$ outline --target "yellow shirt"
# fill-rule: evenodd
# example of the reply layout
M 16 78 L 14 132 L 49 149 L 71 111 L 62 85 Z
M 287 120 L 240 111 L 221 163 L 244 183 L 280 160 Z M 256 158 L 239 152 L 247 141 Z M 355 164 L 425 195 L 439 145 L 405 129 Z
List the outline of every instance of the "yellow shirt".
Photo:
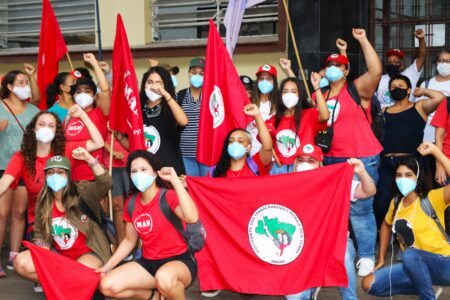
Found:
M 406 230 L 406 240 L 410 241 L 412 247 L 418 249 L 436 254 L 447 256 L 450 256 L 450 246 L 436 224 L 435 221 L 424 212 L 420 205 L 420 198 L 418 198 L 412 203 L 406 207 L 403 206 L 403 200 L 398 206 L 396 216 L 393 216 L 394 200 L 391 201 L 389 209 L 385 217 L 385 221 L 390 225 L 393 225 L 395 217 L 395 228 L 400 225 L 403 225 L 403 229 Z M 441 188 L 430 191 L 428 195 L 429 200 L 435 210 L 438 217 L 442 225 L 445 226 L 444 217 L 445 210 L 449 205 L 444 202 L 444 189 Z M 407 222 L 409 226 L 404 226 Z

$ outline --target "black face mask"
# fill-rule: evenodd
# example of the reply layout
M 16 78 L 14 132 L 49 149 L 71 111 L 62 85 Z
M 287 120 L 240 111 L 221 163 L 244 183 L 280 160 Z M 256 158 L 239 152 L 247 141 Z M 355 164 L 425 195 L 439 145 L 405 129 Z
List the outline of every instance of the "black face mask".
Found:
M 399 101 L 402 100 L 407 97 L 407 90 L 409 89 L 405 89 L 399 88 L 398 87 L 390 91 L 391 98 L 395 101 Z
M 387 64 L 385 67 L 386 71 L 390 78 L 391 78 L 400 74 L 400 67 L 399 65 Z

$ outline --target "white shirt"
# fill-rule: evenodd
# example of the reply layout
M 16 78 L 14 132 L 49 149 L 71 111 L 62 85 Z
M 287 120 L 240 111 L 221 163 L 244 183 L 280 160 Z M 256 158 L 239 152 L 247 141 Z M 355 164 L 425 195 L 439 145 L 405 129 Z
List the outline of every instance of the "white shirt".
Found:
M 391 97 L 389 91 L 389 84 L 390 78 L 388 74 L 384 74 L 381 78 L 376 94 L 382 108 L 388 107 L 392 106 L 394 101 Z M 415 59 L 413 63 L 407 68 L 400 73 L 409 78 L 411 82 L 411 93 L 409 98 L 411 102 L 414 102 L 414 98 L 413 93 L 421 74 L 422 70 L 418 71 L 416 61 Z
M 251 134 L 252 138 L 252 146 L 250 154 L 252 156 L 259 152 L 261 148 L 261 144 L 257 139 L 258 132 L 256 124 L 254 120 L 248 124 L 246 130 Z M 265 121 L 269 119 L 272 115 L 271 116 L 270 111 L 272 106 L 270 101 L 266 101 L 268 102 L 260 102 L 259 110 L 263 120 Z
M 350 199 L 352 202 L 356 202 L 358 199 L 359 198 L 355 198 L 355 195 L 357 187 L 359 186 L 361 182 L 358 180 L 353 179 L 352 182 L 350 197 Z

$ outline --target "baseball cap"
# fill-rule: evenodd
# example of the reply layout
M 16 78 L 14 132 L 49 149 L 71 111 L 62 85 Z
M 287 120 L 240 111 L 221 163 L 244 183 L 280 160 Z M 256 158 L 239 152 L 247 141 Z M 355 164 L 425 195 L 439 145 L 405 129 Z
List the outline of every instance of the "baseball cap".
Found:
M 82 85 L 88 85 L 93 91 L 95 95 L 97 92 L 97 87 L 95 83 L 92 79 L 85 77 L 81 77 L 77 79 L 75 84 L 71 86 L 71 94 L 74 95 L 78 87 Z
M 54 156 L 47 160 L 46 163 L 44 170 L 47 170 L 53 168 L 58 168 L 68 170 L 70 170 L 70 163 L 68 159 L 66 157 L 57 155 L 58 156 Z
M 303 146 L 299 148 L 298 148 L 296 157 L 304 155 L 310 156 L 317 160 L 317 161 L 322 162 L 323 160 L 323 153 L 321 148 L 313 144 L 307 144 Z
M 204 68 L 205 66 L 205 60 L 202 58 L 194 58 L 190 61 L 189 68 L 189 69 L 195 67 L 200 67 Z
M 394 55 L 400 58 L 401 59 L 405 58 L 404 57 L 404 52 L 402 50 L 398 49 L 391 49 L 386 52 L 386 56 L 389 56 Z
M 243 85 L 247 87 L 252 87 L 254 83 L 252 79 L 248 76 L 244 75 L 239 77 L 241 78 L 240 79 Z
M 348 66 L 349 62 L 347 57 L 343 55 L 334 53 L 330 55 L 329 55 L 326 60 L 325 63 L 326 66 L 329 62 L 335 62 L 341 65 L 345 65 Z
M 267 72 L 272 75 L 272 76 L 277 77 L 277 71 L 275 67 L 269 64 L 265 64 L 259 67 L 257 72 L 256 73 L 257 77 L 260 73 L 264 72 Z
M 165 69 L 169 72 L 171 72 L 174 74 L 172 75 L 177 75 L 179 72 L 179 67 L 177 66 L 172 66 L 168 64 L 162 63 L 164 64 L 160 64 L 159 66 Z

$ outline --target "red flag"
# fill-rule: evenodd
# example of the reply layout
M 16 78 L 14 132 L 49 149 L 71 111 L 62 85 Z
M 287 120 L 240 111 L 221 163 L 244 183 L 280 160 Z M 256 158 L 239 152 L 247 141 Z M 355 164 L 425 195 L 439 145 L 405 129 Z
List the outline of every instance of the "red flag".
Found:
M 139 93 L 136 74 L 125 28 L 120 13 L 117 17 L 116 33 L 114 44 L 112 61 L 113 67 L 113 81 L 112 100 L 109 118 L 110 128 L 128 134 L 129 146 L 129 153 L 141 149 L 146 150 L 144 141 L 142 117 L 139 97 Z
M 197 156 L 197 160 L 205 165 L 212 166 L 216 164 L 220 156 L 224 140 L 229 131 L 238 127 L 245 128 L 250 121 L 243 112 L 245 104 L 250 103 L 244 87 L 241 82 L 235 67 L 219 34 L 214 23 L 211 19 L 206 53 L 205 78 L 202 90 L 202 100 L 199 125 Z
M 58 73 L 58 62 L 68 51 L 63 37 L 61 33 L 60 28 L 49 0 L 43 0 L 42 5 L 42 11 L 39 48 L 38 61 L 37 80 L 41 95 L 41 99 L 38 107 L 42 110 L 47 109 L 46 96 L 46 90 L 49 84 L 51 84 Z
M 201 290 L 230 290 L 243 293 L 271 295 L 284 295 L 293 294 L 314 287 L 337 286 L 348 286 L 344 262 L 346 247 L 350 200 L 350 187 L 354 169 L 347 164 L 338 164 L 307 172 L 274 176 L 239 178 L 209 178 L 191 177 L 187 178 L 189 192 L 196 202 L 207 233 L 205 248 L 196 254 L 199 270 L 199 279 Z
M 33 262 L 40 282 L 43 288 L 47 300 L 70 300 L 74 299 L 81 300 L 90 300 L 98 286 L 101 278 L 94 270 L 83 265 L 74 260 L 28 242 L 24 241 L 23 244 L 30 250 Z

